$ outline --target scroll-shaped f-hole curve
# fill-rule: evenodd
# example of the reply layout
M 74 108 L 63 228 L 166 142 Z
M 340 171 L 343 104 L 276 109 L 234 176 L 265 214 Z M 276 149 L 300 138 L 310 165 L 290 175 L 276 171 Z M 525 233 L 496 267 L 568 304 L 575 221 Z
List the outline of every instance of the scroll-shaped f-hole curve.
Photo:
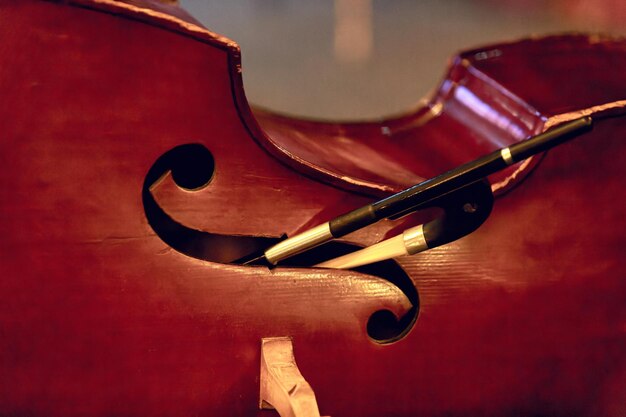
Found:
M 400 289 L 410 301 L 413 307 L 403 316 L 398 319 L 395 314 L 388 310 L 379 310 L 370 317 L 367 324 L 367 333 L 375 342 L 384 344 L 398 341 L 409 332 L 417 319 L 420 304 L 419 295 L 412 280 L 400 266 L 394 260 L 386 260 L 354 268 L 355 271 L 365 274 L 380 277 L 390 282 Z M 285 260 L 280 265 L 296 267 L 304 267 L 317 264 L 326 260 L 362 249 L 362 247 L 338 241 L 332 241 Z
M 200 190 L 209 185 L 215 174 L 215 161 L 210 151 L 201 144 L 184 144 L 170 150 L 157 159 L 148 172 L 143 184 L 142 197 L 146 218 L 154 231 L 164 242 L 177 251 L 192 257 L 212 262 L 230 264 L 251 253 L 262 251 L 279 242 L 282 238 L 217 234 L 201 231 L 181 224 L 172 218 L 159 206 L 151 192 L 151 188 L 159 182 L 167 173 L 171 173 L 172 179 L 179 187 L 188 191 Z M 402 338 L 411 328 L 416 319 L 419 308 L 419 298 L 413 282 L 396 262 L 389 260 L 362 267 L 356 271 L 380 277 L 394 284 L 404 292 L 414 306 L 410 311 L 398 320 L 394 314 L 386 310 L 378 311 L 371 316 L 367 325 L 368 335 L 377 343 L 388 343 Z M 351 252 L 360 248 L 353 245 L 340 242 L 331 242 L 285 261 L 281 265 L 292 267 L 309 267 L 329 258 Z
M 199 259 L 220 263 L 230 263 L 252 252 L 264 249 L 278 242 L 279 238 L 225 235 L 210 233 L 191 228 L 172 219 L 159 205 L 149 189 L 170 171 L 173 181 L 180 187 L 189 191 L 198 190 L 209 185 L 215 173 L 215 161 L 210 151 L 201 144 L 185 144 L 176 147 L 167 152 L 157 159 L 148 172 L 144 181 L 142 192 L 142 198 L 146 217 L 150 225 L 157 235 L 167 244 L 174 249 L 189 256 Z

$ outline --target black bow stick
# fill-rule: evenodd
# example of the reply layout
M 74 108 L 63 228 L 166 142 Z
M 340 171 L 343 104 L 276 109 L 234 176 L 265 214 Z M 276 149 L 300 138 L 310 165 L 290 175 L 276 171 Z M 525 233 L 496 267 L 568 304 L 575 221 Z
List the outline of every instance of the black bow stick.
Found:
M 494 201 L 486 177 L 513 164 L 554 147 L 589 131 L 592 127 L 592 118 L 587 116 L 560 125 L 536 136 L 496 151 L 383 199 L 347 213 L 276 244 L 260 254 L 248 256 L 236 263 L 275 265 L 281 261 L 384 219 L 397 218 L 423 208 L 435 206 L 444 208 L 444 217 L 408 230 L 402 234 L 355 253 L 316 265 L 322 267 L 349 268 L 392 257 L 415 253 L 451 242 L 477 229 L 487 219 Z M 389 250 L 385 258 L 381 258 L 380 250 L 384 246 Z

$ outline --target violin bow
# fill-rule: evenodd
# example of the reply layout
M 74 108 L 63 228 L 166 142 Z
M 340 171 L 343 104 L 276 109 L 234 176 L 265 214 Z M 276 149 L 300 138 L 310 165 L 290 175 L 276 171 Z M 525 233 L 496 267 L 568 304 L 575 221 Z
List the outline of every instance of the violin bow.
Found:
M 396 219 L 423 208 L 435 206 L 444 208 L 445 213 L 442 218 L 408 229 L 399 235 L 353 253 L 315 265 L 328 268 L 351 268 L 399 256 L 413 254 L 451 242 L 477 229 L 488 218 L 493 202 L 493 197 L 486 177 L 505 168 L 563 143 L 591 130 L 593 123 L 592 117 L 586 116 L 560 125 L 510 146 L 498 150 L 383 199 L 339 216 L 278 243 L 259 254 L 251 255 L 238 261 L 243 265 L 262 264 L 272 267 L 284 260 L 335 239 L 339 238 L 384 219 Z

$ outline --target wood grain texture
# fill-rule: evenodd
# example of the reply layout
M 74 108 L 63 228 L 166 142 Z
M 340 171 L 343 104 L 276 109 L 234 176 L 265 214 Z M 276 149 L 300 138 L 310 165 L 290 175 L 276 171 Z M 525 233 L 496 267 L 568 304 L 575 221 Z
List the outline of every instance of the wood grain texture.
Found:
M 292 336 L 300 370 L 314 388 L 322 414 L 336 416 L 488 415 L 622 416 L 626 389 L 626 310 L 624 190 L 624 118 L 603 119 L 591 134 L 555 149 L 514 181 L 516 188 L 498 197 L 491 217 L 480 230 L 456 242 L 399 262 L 420 293 L 420 316 L 410 331 L 398 343 L 378 344 L 368 336 L 366 325 L 376 311 L 389 310 L 399 317 L 411 309 L 409 296 L 383 278 L 352 271 L 251 267 L 206 262 L 177 252 L 160 240 L 148 222 L 142 201 L 143 181 L 154 162 L 176 146 L 193 143 L 205 146 L 215 157 L 215 176 L 206 187 L 192 191 L 179 188 L 167 174 L 151 191 L 157 203 L 175 221 L 201 231 L 234 235 L 275 236 L 300 230 L 369 201 L 366 195 L 381 194 L 496 147 L 495 137 L 512 143 L 523 132 L 539 131 L 560 115 L 624 99 L 624 41 L 579 37 L 559 37 L 490 47 L 460 55 L 440 93 L 441 113 L 419 125 L 425 110 L 397 119 L 393 147 L 378 133 L 390 123 L 349 125 L 292 120 L 265 112 L 255 120 L 245 101 L 238 64 L 238 48 L 229 41 L 172 20 L 108 2 L 0 1 L 0 164 L 0 415 L 103 416 L 272 415 L 258 409 L 260 345 L 262 337 Z M 429 213 L 384 224 L 348 237 L 361 245 L 382 239 Z M 493 111 L 479 123 L 466 100 L 470 91 Z M 314 140 L 345 150 L 334 160 L 324 153 L 314 162 Z M 382 159 L 398 167 L 398 176 L 375 172 L 373 166 Z M 530 56 L 543 58 L 522 71 Z M 458 85 L 467 86 L 459 102 Z M 340 137 L 363 146 L 350 147 Z M 507 62 L 515 64 L 509 76 Z

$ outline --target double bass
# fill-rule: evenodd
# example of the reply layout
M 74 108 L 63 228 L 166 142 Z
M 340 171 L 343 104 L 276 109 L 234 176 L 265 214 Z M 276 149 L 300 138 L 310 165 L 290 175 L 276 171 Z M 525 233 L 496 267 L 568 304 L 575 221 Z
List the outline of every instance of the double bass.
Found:
M 0 5 L 0 156 L 3 168 L 0 177 L 0 415 L 13 416 L 255 416 L 277 416 L 260 397 L 265 341 L 289 341 L 301 375 L 313 389 L 320 413 L 335 416 L 455 416 L 482 415 L 621 416 L 626 410 L 626 282 L 624 197 L 626 110 L 626 40 L 598 36 L 560 35 L 487 46 L 456 55 L 436 92 L 419 109 L 382 121 L 344 123 L 301 120 L 250 107 L 244 94 L 238 44 L 205 28 L 178 7 L 145 0 L 1 0 Z M 495 200 L 491 214 L 478 230 L 462 238 L 419 254 L 346 270 L 313 267 L 321 260 L 379 242 L 440 215 L 441 207 L 430 207 L 396 219 L 386 219 L 271 267 L 237 261 L 349 211 L 412 186 L 476 158 L 582 116 L 594 117 L 593 132 L 488 176 Z M 305 386 L 293 385 L 287 396 Z

